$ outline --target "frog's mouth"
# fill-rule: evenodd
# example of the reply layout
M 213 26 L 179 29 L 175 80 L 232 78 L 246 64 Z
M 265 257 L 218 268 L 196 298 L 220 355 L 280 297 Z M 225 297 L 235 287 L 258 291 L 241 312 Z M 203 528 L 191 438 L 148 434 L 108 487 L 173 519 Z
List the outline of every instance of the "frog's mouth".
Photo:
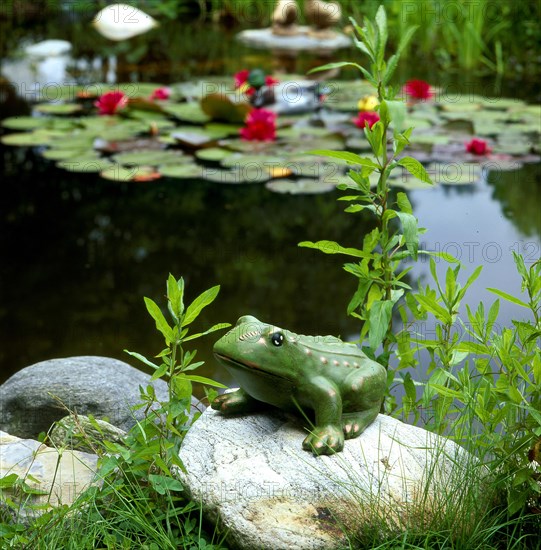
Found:
M 255 371 L 258 376 L 267 376 L 271 378 L 276 378 L 286 380 L 290 379 L 279 374 L 266 370 L 260 366 L 255 363 L 248 361 L 240 361 L 224 355 L 218 353 L 214 353 L 215 357 L 224 363 L 234 368 L 239 368 L 245 371 Z

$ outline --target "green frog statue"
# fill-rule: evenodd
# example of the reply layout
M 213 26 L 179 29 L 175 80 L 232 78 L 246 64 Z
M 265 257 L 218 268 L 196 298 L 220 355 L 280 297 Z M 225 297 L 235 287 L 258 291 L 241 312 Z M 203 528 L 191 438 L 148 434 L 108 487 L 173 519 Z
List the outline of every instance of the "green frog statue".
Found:
M 300 335 L 262 322 L 252 316 L 246 315 L 239 319 L 236 326 L 214 344 L 214 356 L 234 377 L 240 386 L 238 390 L 218 396 L 212 403 L 212 408 L 226 415 L 231 415 L 260 410 L 269 405 L 309 418 L 312 411 L 314 421 L 303 443 L 303 449 L 311 451 L 316 455 L 340 452 L 344 446 L 344 439 L 356 438 L 375 420 L 380 410 L 386 388 L 386 371 L 383 366 L 367 357 L 356 345 L 344 342 L 334 336 L 310 336 Z

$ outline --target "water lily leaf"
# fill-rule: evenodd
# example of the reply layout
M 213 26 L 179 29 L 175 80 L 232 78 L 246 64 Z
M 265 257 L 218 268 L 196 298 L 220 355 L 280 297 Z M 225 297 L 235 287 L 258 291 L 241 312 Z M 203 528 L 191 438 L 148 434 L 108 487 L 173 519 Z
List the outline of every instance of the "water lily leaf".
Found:
M 185 157 L 181 151 L 163 150 L 152 150 L 138 149 L 119 153 L 113 156 L 113 160 L 122 165 L 140 165 L 155 166 L 171 164 L 177 164 L 182 161 L 183 156 L 187 162 L 190 162 L 189 157 Z
M 329 130 L 328 128 L 317 127 L 307 126 L 296 126 L 278 130 L 278 138 L 293 138 L 297 139 L 307 137 L 320 137 L 332 135 L 334 132 Z
M 202 147 L 211 143 L 215 141 L 215 139 L 199 131 L 184 131 L 182 132 L 176 131 L 170 134 L 176 141 L 182 145 L 187 147 L 196 149 Z
M 123 182 L 132 181 L 138 172 L 138 167 L 133 167 L 127 168 L 119 165 L 110 163 L 108 167 L 106 166 L 100 172 L 100 176 L 105 179 L 114 181 Z
M 281 180 L 271 181 L 266 183 L 266 188 L 276 193 L 301 194 L 316 194 L 329 192 L 335 189 L 335 185 L 329 183 L 325 183 L 319 180 L 309 179 L 302 179 L 296 180 L 285 179 Z
M 82 106 L 80 104 L 72 103 L 42 103 L 35 105 L 34 109 L 38 111 L 38 112 L 46 114 L 63 115 L 67 115 L 72 114 L 78 112 L 82 110 Z
M 215 168 L 204 168 L 202 176 L 203 178 L 214 182 L 226 184 L 238 184 L 261 183 L 268 181 L 271 177 L 267 171 L 262 166 L 256 165 L 249 165 L 236 168 L 232 170 L 226 170 Z
M 89 173 L 100 172 L 110 167 L 114 167 L 110 160 L 102 158 L 97 158 L 93 156 L 84 157 L 80 157 L 63 160 L 57 163 L 57 167 L 62 168 L 68 171 L 73 172 Z
M 286 162 L 284 158 L 270 155 L 260 155 L 254 154 L 250 155 L 246 155 L 235 153 L 224 157 L 221 163 L 223 167 L 246 167 L 255 166 L 269 168 L 282 165 Z
M 460 113 L 464 118 L 468 118 L 467 114 L 481 109 L 481 104 L 472 102 L 462 102 L 458 102 L 440 103 L 439 105 L 441 110 L 448 112 Z
M 504 140 L 498 140 L 498 143 L 494 145 L 492 149 L 494 153 L 502 153 L 510 155 L 528 155 L 532 151 L 533 147 L 533 143 L 530 141 L 526 141 L 518 140 L 514 141 Z
M 71 149 L 52 148 L 46 150 L 41 153 L 43 157 L 49 160 L 59 161 L 78 157 L 93 158 L 93 157 L 98 159 L 99 155 L 96 151 L 93 155 L 91 151 L 83 149 L 79 149 L 75 148 Z
M 28 147 L 44 145 L 48 144 L 52 138 L 51 134 L 45 130 L 38 129 L 31 132 L 13 133 L 2 136 L 1 141 L 4 145 L 19 146 L 28 146 Z
M 201 99 L 200 108 L 210 119 L 228 122 L 232 122 L 243 123 L 247 115 L 253 108 L 251 104 L 242 97 L 242 94 L 236 94 L 218 92 L 207 95 Z
M 435 144 L 444 145 L 450 142 L 450 138 L 448 135 L 432 134 L 422 134 L 413 134 L 411 138 L 411 142 L 416 145 L 419 144 L 433 145 Z
M 159 170 L 162 175 L 166 177 L 188 179 L 203 179 L 206 168 L 202 166 L 196 164 L 190 163 L 192 164 L 186 164 L 168 165 L 160 167 L 159 166 Z
M 4 119 L 1 123 L 3 127 L 14 130 L 32 130 L 34 129 L 48 127 L 53 119 L 49 117 L 16 116 Z
M 188 103 L 170 104 L 163 107 L 163 110 L 179 120 L 199 124 L 203 124 L 209 121 L 210 117 L 202 110 L 198 102 L 186 102 Z
M 219 162 L 232 154 L 232 152 L 225 149 L 214 147 L 205 149 L 201 149 L 195 152 L 195 156 L 199 159 L 204 161 L 208 161 Z
M 224 138 L 230 136 L 239 136 L 239 131 L 242 126 L 238 124 L 215 123 L 211 123 L 204 126 L 204 130 L 208 135 L 217 138 Z

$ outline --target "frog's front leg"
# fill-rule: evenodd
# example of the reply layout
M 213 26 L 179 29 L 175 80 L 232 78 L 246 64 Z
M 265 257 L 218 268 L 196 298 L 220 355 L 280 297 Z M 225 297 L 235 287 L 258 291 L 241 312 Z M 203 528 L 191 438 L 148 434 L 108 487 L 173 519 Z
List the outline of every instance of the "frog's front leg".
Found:
M 316 455 L 325 454 L 333 454 L 342 450 L 344 445 L 344 436 L 341 423 L 342 409 L 342 398 L 336 385 L 332 382 L 323 377 L 316 377 L 310 381 L 309 385 L 301 390 L 309 398 L 304 400 L 308 404 L 315 410 L 315 425 L 303 442 L 303 449 L 311 451 Z
M 250 412 L 261 409 L 265 405 L 251 396 L 246 391 L 240 388 L 232 392 L 225 393 L 216 397 L 211 404 L 212 409 L 217 410 L 226 415 L 241 414 L 241 413 Z

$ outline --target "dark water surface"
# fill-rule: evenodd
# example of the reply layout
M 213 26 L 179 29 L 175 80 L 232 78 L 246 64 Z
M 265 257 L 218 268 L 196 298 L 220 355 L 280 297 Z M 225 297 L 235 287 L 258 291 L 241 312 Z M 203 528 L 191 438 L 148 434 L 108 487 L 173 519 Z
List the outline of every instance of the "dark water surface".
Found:
M 185 276 L 188 299 L 216 283 L 223 287 L 216 303 L 205 311 L 195 328 L 223 321 L 233 322 L 246 312 L 301 333 L 354 336 L 358 329 L 356 320 L 346 317 L 345 309 L 356 283 L 342 268 L 339 256 L 328 256 L 295 246 L 301 240 L 335 239 L 348 246 L 358 246 L 371 223 L 361 217 L 345 215 L 335 193 L 313 196 L 275 195 L 260 185 L 234 186 L 164 179 L 149 183 L 117 184 L 90 174 L 73 174 L 60 170 L 30 149 L 2 147 L 2 196 L 0 200 L 0 382 L 26 365 L 49 358 L 90 354 L 117 357 L 139 366 L 123 352 L 125 348 L 149 355 L 158 353 L 164 346 L 145 310 L 143 295 L 164 304 L 165 283 L 168 273 Z M 71 27 L 52 20 L 47 25 L 10 29 L 8 44 L 3 44 L 1 117 L 30 112 L 24 93 L 43 77 L 23 69 L 22 61 L 15 55 L 16 45 L 46 38 L 64 38 L 74 42 L 73 58 L 67 65 L 67 77 L 82 83 L 100 80 L 175 82 L 197 75 L 231 74 L 245 67 L 260 64 L 271 70 L 290 62 L 289 70 L 302 72 L 322 61 L 306 53 L 297 60 L 281 60 L 234 42 L 232 32 L 167 25 L 160 32 L 137 38 L 130 44 L 111 45 L 81 24 Z M 492 171 L 476 186 L 440 186 L 431 190 L 408 193 L 421 226 L 429 229 L 423 239 L 425 249 L 442 250 L 459 257 L 464 265 L 464 280 L 481 263 L 485 270 L 471 291 L 469 302 L 475 306 L 480 299 L 491 304 L 493 296 L 484 289 L 490 285 L 514 294 L 520 291 L 520 281 L 514 270 L 511 251 L 522 252 L 529 264 L 539 258 L 541 247 L 541 169 L 537 163 L 515 172 Z M 431 82 L 446 86 L 537 100 L 530 86 L 460 78 L 456 75 L 435 75 Z M 209 373 L 213 375 L 212 336 L 196 343 L 202 358 L 209 360 Z M 403 69 L 403 78 L 425 76 L 429 69 L 416 61 Z M 508 325 L 523 313 L 502 303 L 500 324 Z M 420 263 L 413 268 L 413 279 L 427 280 L 428 263 Z M 418 327 L 431 338 L 432 326 Z M 357 54 L 345 51 L 338 57 L 351 58 Z M 216 377 L 229 382 L 224 373 L 218 369 Z

